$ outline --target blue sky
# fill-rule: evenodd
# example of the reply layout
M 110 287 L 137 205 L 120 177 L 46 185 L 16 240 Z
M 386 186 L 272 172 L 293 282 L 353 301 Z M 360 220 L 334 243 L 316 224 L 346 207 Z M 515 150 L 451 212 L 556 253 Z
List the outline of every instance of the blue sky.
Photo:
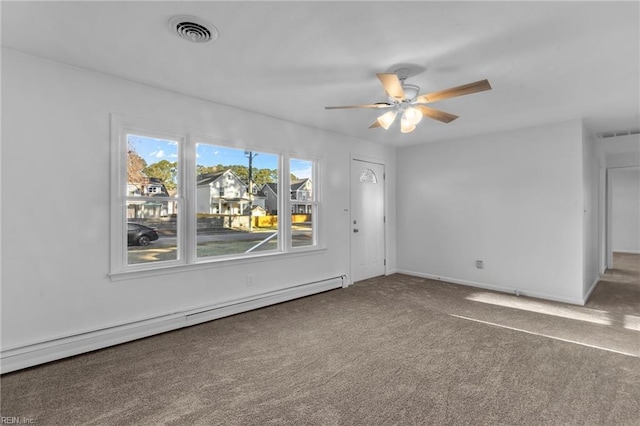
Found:
M 290 172 L 299 178 L 311 178 L 312 172 L 312 164 L 310 161 L 291 159 L 290 164 Z
M 249 160 L 247 155 L 244 150 L 233 149 L 205 144 L 197 144 L 196 147 L 197 164 L 207 166 L 211 166 L 219 164 L 228 165 L 243 165 L 248 167 Z M 253 158 L 252 167 L 259 168 L 278 169 L 278 155 L 259 152 L 252 152 Z
M 174 141 L 132 135 L 128 135 L 128 142 L 131 148 L 146 161 L 148 165 L 164 160 L 173 162 L 178 160 L 178 144 Z M 196 164 L 206 166 L 213 166 L 218 164 L 229 165 L 243 165 L 248 167 L 248 158 L 244 150 L 223 147 L 205 144 L 196 144 Z M 254 152 L 252 168 L 278 169 L 278 155 L 260 152 Z M 291 172 L 299 178 L 311 177 L 311 162 L 292 159 L 290 164 Z

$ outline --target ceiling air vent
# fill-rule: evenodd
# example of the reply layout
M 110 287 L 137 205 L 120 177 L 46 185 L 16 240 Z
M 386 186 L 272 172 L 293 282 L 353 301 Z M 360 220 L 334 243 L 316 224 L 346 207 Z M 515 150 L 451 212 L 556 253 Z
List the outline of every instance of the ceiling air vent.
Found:
M 634 128 L 632 129 L 620 130 L 610 131 L 606 131 L 597 133 L 598 138 L 603 139 L 617 137 L 622 136 L 626 136 L 631 135 L 640 134 L 640 128 Z
M 179 37 L 195 43 L 203 43 L 216 40 L 219 36 L 218 30 L 210 23 L 195 16 L 181 15 L 179 16 L 175 16 L 169 20 L 169 24 L 171 31 L 175 33 Z

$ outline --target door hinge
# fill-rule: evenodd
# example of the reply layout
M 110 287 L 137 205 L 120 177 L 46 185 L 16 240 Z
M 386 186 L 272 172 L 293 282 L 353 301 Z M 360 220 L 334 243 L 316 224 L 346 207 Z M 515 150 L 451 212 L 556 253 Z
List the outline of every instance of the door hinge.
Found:
M 384 263 L 383 263 L 385 267 L 386 265 L 386 259 L 384 259 Z
M 383 223 L 386 223 L 386 216 L 383 216 Z

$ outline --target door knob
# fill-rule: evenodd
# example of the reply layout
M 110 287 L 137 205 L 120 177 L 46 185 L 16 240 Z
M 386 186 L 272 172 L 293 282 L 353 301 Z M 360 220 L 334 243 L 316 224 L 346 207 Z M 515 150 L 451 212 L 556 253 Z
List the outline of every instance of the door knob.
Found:
M 360 231 L 356 228 L 354 228 L 353 231 L 354 233 L 358 233 Z

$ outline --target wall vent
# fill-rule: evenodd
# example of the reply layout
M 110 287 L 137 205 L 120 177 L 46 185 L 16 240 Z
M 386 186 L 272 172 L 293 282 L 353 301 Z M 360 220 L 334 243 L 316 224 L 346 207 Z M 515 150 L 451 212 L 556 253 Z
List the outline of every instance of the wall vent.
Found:
M 181 38 L 196 43 L 204 43 L 217 40 L 219 33 L 217 29 L 210 23 L 204 20 L 194 16 L 182 15 L 175 16 L 169 20 L 169 27 L 172 32 Z
M 610 131 L 608 131 L 600 132 L 596 134 L 598 138 L 603 139 L 617 137 L 622 136 L 626 136 L 631 135 L 640 134 L 640 128 L 635 128 L 631 129 Z

